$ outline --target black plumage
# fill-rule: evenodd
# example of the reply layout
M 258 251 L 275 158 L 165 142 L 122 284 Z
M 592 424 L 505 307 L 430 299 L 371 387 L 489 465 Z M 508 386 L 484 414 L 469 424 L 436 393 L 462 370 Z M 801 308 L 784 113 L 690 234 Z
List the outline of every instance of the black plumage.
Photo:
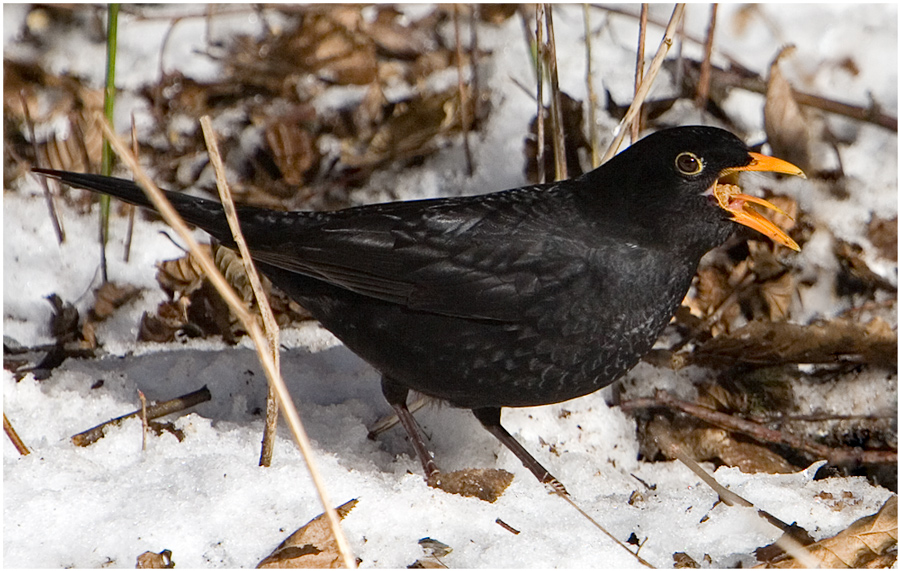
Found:
M 482 423 L 516 454 L 543 482 L 556 480 L 500 426 L 500 407 L 550 404 L 585 395 L 608 385 L 632 367 L 649 350 L 685 295 L 702 255 L 728 238 L 738 222 L 765 232 L 783 244 L 796 247 L 789 238 L 744 204 L 761 200 L 733 192 L 725 198 L 717 179 L 743 169 L 803 174 L 791 164 L 752 153 L 732 133 L 709 127 L 680 127 L 649 135 L 595 170 L 574 179 L 475 196 L 378 204 L 330 212 L 280 212 L 250 207 L 237 208 L 242 230 L 259 269 L 354 351 L 383 374 L 383 389 L 411 437 L 431 481 L 438 475 L 405 404 L 409 388 L 473 411 Z M 234 244 L 220 204 L 172 192 L 167 197 L 187 222 L 199 226 L 227 246 Z M 34 169 L 70 185 L 114 196 L 141 206 L 151 206 L 141 189 L 131 181 L 93 175 Z

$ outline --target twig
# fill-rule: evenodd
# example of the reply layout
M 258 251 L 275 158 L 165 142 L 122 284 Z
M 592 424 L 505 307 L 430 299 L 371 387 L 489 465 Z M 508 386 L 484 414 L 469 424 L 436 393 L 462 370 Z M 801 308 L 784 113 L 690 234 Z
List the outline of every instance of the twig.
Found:
M 793 90 L 794 99 L 800 104 L 813 107 L 828 112 L 841 115 L 861 121 L 874 124 L 896 132 L 898 128 L 898 120 L 896 116 L 892 116 L 882 112 L 878 105 L 873 104 L 868 107 L 856 106 L 815 95 Z
M 3 416 L 3 423 L 4 431 L 12 443 L 15 448 L 22 456 L 30 454 L 29 450 L 17 433 L 4 413 Z
M 506 530 L 515 535 L 519 535 L 520 531 L 514 528 L 502 520 L 498 517 L 495 521 L 496 523 Z
M 543 40 L 543 35 L 544 5 L 537 2 L 536 7 L 535 61 L 537 84 L 537 149 L 536 154 L 538 183 L 544 183 L 546 179 L 544 152 L 544 144 L 545 138 L 544 128 L 543 85 L 543 61 L 544 57 Z
M 728 506 L 737 505 L 756 509 L 757 515 L 781 531 L 783 535 L 776 540 L 776 544 L 807 568 L 814 568 L 818 565 L 801 543 L 792 536 L 796 527 L 786 523 L 765 510 L 756 507 L 749 501 L 720 484 L 713 475 L 704 470 L 693 458 L 682 452 L 681 447 L 664 435 L 657 438 L 657 444 L 680 461 L 716 492 L 720 500 Z
M 147 421 L 187 409 L 210 400 L 211 396 L 209 389 L 205 386 L 198 390 L 170 400 L 148 406 L 146 412 Z M 141 408 L 130 413 L 110 420 L 73 436 L 71 440 L 77 446 L 87 446 L 103 437 L 108 427 L 118 425 L 124 420 L 141 414 Z
M 655 398 L 641 398 L 622 402 L 620 406 L 624 411 L 662 406 L 676 409 L 696 417 L 710 424 L 729 430 L 742 433 L 760 442 L 765 443 L 784 445 L 807 453 L 818 459 L 826 459 L 831 464 L 836 465 L 859 464 L 897 464 L 897 453 L 893 451 L 870 451 L 854 449 L 849 450 L 832 448 L 827 446 L 806 441 L 796 436 L 771 429 L 757 423 L 726 414 L 686 401 L 675 398 L 666 391 L 657 391 Z
M 250 251 L 242 234 L 227 179 L 224 166 L 209 116 L 203 116 L 200 120 L 210 159 L 215 171 L 218 189 L 226 217 L 236 243 L 258 307 L 262 316 L 268 342 L 268 350 L 272 357 L 276 376 L 281 377 L 280 368 L 279 335 L 280 331 L 256 270 Z M 275 401 L 275 397 L 270 385 L 267 395 L 267 414 L 260 460 L 260 465 L 269 467 L 274 450 L 278 411 Z
M 794 90 L 794 98 L 799 104 L 816 108 L 828 112 L 841 115 L 861 121 L 868 122 L 893 131 L 898 131 L 898 121 L 897 117 L 884 113 L 875 103 L 866 107 L 853 105 L 814 95 Z M 756 93 L 765 94 L 765 82 L 758 77 L 750 82 L 726 82 L 728 86 L 741 88 Z M 611 13 L 638 19 L 638 15 L 615 6 L 596 4 L 591 5 Z M 681 34 L 682 38 L 701 46 L 705 44 L 704 40 L 688 34 Z M 745 69 L 739 61 L 727 54 L 718 54 L 732 65 Z M 649 18 L 648 22 L 659 27 L 664 26 L 662 22 Z M 676 85 L 680 85 L 681 81 L 676 81 Z M 679 73 L 682 66 L 678 66 Z
M 596 121 L 597 96 L 593 88 L 592 74 L 592 47 L 590 19 L 590 7 L 586 2 L 583 6 L 583 15 L 585 34 L 586 68 L 586 76 L 585 78 L 588 96 L 588 123 L 589 139 L 591 150 L 591 160 L 592 168 L 597 168 L 600 164 L 600 156 L 598 135 Z
M 277 422 L 279 413 L 277 395 L 274 389 L 271 385 L 267 385 L 266 408 L 266 414 L 259 462 L 259 466 L 270 468 L 274 452 L 275 441 L 277 433 Z
M 553 128 L 553 142 L 556 173 L 555 180 L 563 180 L 568 178 L 567 167 L 567 161 L 565 145 L 565 132 L 562 114 L 562 105 L 557 66 L 557 56 L 555 38 L 555 33 L 552 16 L 552 4 L 545 4 L 545 13 L 549 52 L 547 53 L 551 88 L 551 112 Z
M 645 51 L 647 22 L 649 7 L 648 3 L 642 3 L 641 8 L 639 26 L 639 35 L 635 69 L 635 77 L 634 92 L 636 97 L 643 78 Z M 641 115 L 639 106 L 635 119 L 631 125 L 631 142 L 633 143 L 639 139 L 641 127 Z
M 711 56 L 715 30 L 718 4 L 714 2 L 712 5 L 706 39 L 704 47 L 704 56 L 701 64 L 700 75 L 696 92 L 695 99 L 696 106 L 700 109 L 705 109 L 707 103 L 710 85 L 711 71 Z
M 479 44 L 477 31 L 478 27 L 480 8 L 479 4 L 472 4 L 470 16 L 470 60 L 471 78 L 470 83 L 471 87 L 472 111 L 472 121 L 477 124 L 481 116 L 481 106 L 480 87 L 478 69 L 478 48 Z
M 470 122 L 468 114 L 468 100 L 465 89 L 462 65 L 463 57 L 459 17 L 459 4 L 454 4 L 453 18 L 455 35 L 457 63 L 457 70 L 458 88 L 460 111 L 460 118 L 463 137 L 463 144 L 467 170 L 467 174 L 470 178 L 474 173 L 473 161 L 469 141 L 469 136 Z
M 124 248 L 123 261 L 127 263 L 130 259 L 130 252 L 132 244 L 135 219 L 136 207 L 133 205 L 125 203 L 128 215 L 128 223 Z M 131 118 L 132 151 L 137 158 L 139 155 L 139 148 L 134 114 L 132 111 Z
M 550 491 L 563 499 L 572 506 L 585 518 L 616 544 L 621 547 L 634 557 L 643 565 L 649 568 L 655 568 L 651 564 L 642 558 L 636 553 L 631 551 L 628 547 L 619 540 L 602 526 L 579 506 L 574 501 L 568 494 L 552 487 L 548 486 Z
M 48 183 L 46 177 L 38 177 L 44 191 L 44 195 L 51 221 L 59 244 L 62 244 L 65 240 L 65 232 L 57 212 L 53 196 L 49 189 Z M 32 145 L 35 156 L 35 160 L 39 160 L 40 155 L 35 134 L 34 125 L 30 113 L 26 97 L 24 92 L 20 92 L 20 96 L 22 103 L 26 123 L 28 127 Z
M 149 422 L 147 416 L 147 402 L 144 394 L 141 390 L 137 390 L 141 405 L 140 414 L 142 425 L 142 451 L 146 451 L 147 437 L 149 429 Z
M 685 4 L 679 2 L 675 8 L 656 54 L 650 65 L 647 73 L 630 107 L 616 129 L 616 135 L 600 162 L 605 162 L 615 155 L 625 135 L 627 129 L 636 115 L 641 104 L 646 97 L 652 85 L 673 42 L 673 37 L 676 29 L 683 16 Z

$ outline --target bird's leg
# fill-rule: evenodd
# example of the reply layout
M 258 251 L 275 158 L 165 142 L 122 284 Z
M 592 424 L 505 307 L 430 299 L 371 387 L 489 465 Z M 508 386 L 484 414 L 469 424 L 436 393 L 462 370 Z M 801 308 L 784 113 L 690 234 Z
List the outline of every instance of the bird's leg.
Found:
M 426 446 L 419 427 L 407 406 L 406 401 L 408 393 L 408 389 L 383 375 L 382 380 L 382 391 L 387 401 L 391 405 L 401 424 L 405 430 L 422 464 L 426 481 L 430 486 L 437 486 L 440 482 L 440 472 Z
M 525 467 L 529 469 L 537 478 L 540 482 L 563 494 L 569 495 L 562 483 L 540 464 L 500 423 L 501 410 L 498 406 L 489 408 L 480 408 L 472 409 L 473 413 L 483 426 L 518 457 Z

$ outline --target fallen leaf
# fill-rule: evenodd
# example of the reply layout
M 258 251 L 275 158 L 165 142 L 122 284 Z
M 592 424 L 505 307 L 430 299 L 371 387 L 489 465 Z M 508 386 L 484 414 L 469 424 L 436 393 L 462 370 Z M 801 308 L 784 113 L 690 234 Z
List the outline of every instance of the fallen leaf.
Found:
M 883 505 L 877 513 L 857 520 L 844 530 L 832 537 L 822 540 L 807 547 L 808 554 L 817 561 L 820 568 L 857 568 L 865 566 L 877 558 L 883 555 L 897 544 L 897 495 L 892 495 Z M 767 564 L 769 567 L 782 568 L 800 568 L 803 564 L 792 558 L 786 557 L 782 560 Z
M 768 141 L 772 149 L 773 154 L 796 165 L 808 173 L 812 167 L 811 148 L 813 141 L 813 127 L 794 97 L 792 87 L 783 74 L 780 63 L 795 50 L 794 46 L 787 46 L 780 51 L 770 65 L 764 110 L 764 123 Z
M 258 564 L 257 568 L 339 568 L 343 566 L 343 559 L 332 532 L 327 516 L 323 513 L 310 521 L 292 534 L 269 555 Z M 355 506 L 358 500 L 354 499 L 336 508 L 339 518 L 343 519 Z
M 166 549 L 158 553 L 156 553 L 149 551 L 143 553 L 137 557 L 137 563 L 135 568 L 140 569 L 156 569 L 175 568 L 175 563 L 171 558 L 172 552 Z
M 466 469 L 452 472 L 441 472 L 439 480 L 431 485 L 450 493 L 470 497 L 476 497 L 485 501 L 492 503 L 498 499 L 513 480 L 513 474 L 501 469 Z

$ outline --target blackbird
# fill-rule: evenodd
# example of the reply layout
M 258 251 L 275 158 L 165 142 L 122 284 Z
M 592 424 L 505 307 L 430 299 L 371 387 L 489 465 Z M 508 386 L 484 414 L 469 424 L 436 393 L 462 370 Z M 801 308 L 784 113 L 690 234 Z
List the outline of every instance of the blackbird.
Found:
M 650 349 L 687 292 L 702 255 L 724 241 L 740 223 L 798 250 L 794 240 L 746 204 L 772 205 L 720 180 L 742 171 L 764 171 L 804 176 L 801 170 L 788 162 L 751 152 L 737 136 L 715 127 L 691 126 L 663 130 L 647 136 L 596 169 L 577 178 L 480 195 L 368 205 L 330 212 L 283 212 L 244 206 L 237 211 L 252 256 L 261 272 L 307 310 L 348 347 L 381 373 L 383 392 L 410 437 L 430 484 L 441 477 L 405 401 L 410 389 L 472 411 L 485 428 L 511 450 L 540 481 L 565 488 L 500 425 L 501 408 L 552 404 L 589 394 L 614 382 Z M 219 203 L 168 191 L 167 197 L 186 221 L 200 227 L 227 246 L 235 245 Z M 108 194 L 140 206 L 151 207 L 141 188 L 129 180 L 45 169 L 33 170 L 75 187 Z

